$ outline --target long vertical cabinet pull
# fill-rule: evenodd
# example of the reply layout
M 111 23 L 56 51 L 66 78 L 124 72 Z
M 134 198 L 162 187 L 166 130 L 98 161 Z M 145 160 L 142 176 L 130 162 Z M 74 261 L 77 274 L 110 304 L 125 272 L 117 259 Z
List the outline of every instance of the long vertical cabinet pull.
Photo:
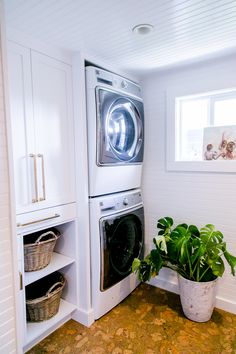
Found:
M 42 183 L 43 193 L 43 197 L 41 197 L 40 196 L 39 201 L 43 201 L 46 200 L 46 196 L 45 181 L 45 175 L 44 162 L 44 158 L 43 154 L 39 154 L 37 155 L 39 159 L 40 158 L 41 158 L 42 166 L 41 164 L 42 168 Z
M 32 203 L 35 203 L 39 201 L 38 196 L 38 191 L 37 174 L 37 166 L 36 155 L 34 154 L 29 154 L 30 158 L 33 158 L 34 165 L 34 169 L 32 170 L 34 170 L 33 175 L 34 173 L 34 180 L 35 194 L 35 198 L 32 198 Z

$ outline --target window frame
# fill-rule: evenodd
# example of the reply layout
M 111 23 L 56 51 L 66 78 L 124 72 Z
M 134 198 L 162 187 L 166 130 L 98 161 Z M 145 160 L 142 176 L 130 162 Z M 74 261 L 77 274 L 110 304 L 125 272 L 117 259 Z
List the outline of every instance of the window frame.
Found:
M 226 97 L 232 96 L 232 98 L 236 98 L 236 87 L 226 88 L 219 88 L 212 90 L 194 90 L 186 87 L 177 87 L 167 91 L 166 94 L 166 161 L 166 167 L 168 171 L 187 171 L 210 172 L 218 172 L 222 173 L 227 172 L 236 172 L 236 161 L 223 160 L 211 161 L 201 160 L 203 161 L 185 161 L 177 160 L 180 150 L 179 140 L 180 130 L 179 118 L 177 116 L 177 110 L 178 102 L 182 99 L 188 99 L 203 98 L 211 95 L 209 108 L 211 111 L 209 118 L 210 122 L 214 122 L 214 110 L 212 106 L 217 101 L 222 100 Z

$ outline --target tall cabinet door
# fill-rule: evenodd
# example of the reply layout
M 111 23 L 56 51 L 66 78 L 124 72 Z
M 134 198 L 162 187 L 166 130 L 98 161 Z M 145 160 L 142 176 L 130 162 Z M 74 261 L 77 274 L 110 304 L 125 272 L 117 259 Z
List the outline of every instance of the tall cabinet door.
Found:
M 58 205 L 73 202 L 75 198 L 74 148 L 72 98 L 72 90 L 71 67 L 68 65 L 47 56 L 32 51 L 32 72 L 33 94 L 34 109 L 35 137 L 37 156 L 38 185 L 39 203 L 44 207 L 48 207 L 52 205 Z
M 13 43 L 8 42 L 8 61 L 9 83 L 10 112 L 11 118 L 12 146 L 13 159 L 16 209 L 16 214 L 27 212 L 37 208 L 36 203 L 37 195 L 36 174 L 36 166 L 34 122 L 33 114 L 32 95 L 31 69 L 30 50 Z

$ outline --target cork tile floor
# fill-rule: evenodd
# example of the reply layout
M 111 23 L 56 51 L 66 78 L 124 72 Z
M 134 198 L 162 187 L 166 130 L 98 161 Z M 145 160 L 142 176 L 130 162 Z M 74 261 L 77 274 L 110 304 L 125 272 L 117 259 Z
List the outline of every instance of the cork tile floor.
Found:
M 208 353 L 213 354 L 236 353 L 236 316 L 220 310 L 215 309 L 211 320 L 206 323 L 195 323 L 185 318 L 182 312 L 180 303 L 179 296 L 175 294 L 161 290 L 145 284 L 141 284 L 133 293 L 120 304 L 106 315 L 96 322 L 89 328 L 87 328 L 71 320 L 49 336 L 28 352 L 28 354 L 43 354 L 47 353 L 64 354 L 157 354 L 197 354 Z

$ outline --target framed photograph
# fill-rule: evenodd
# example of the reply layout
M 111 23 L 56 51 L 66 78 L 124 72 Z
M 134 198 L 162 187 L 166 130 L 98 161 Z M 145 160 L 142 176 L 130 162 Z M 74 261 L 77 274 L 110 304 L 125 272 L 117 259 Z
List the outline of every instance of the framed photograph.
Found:
M 236 160 L 236 124 L 231 126 L 222 126 L 208 127 L 204 128 L 203 137 L 203 160 L 211 161 L 216 160 Z

